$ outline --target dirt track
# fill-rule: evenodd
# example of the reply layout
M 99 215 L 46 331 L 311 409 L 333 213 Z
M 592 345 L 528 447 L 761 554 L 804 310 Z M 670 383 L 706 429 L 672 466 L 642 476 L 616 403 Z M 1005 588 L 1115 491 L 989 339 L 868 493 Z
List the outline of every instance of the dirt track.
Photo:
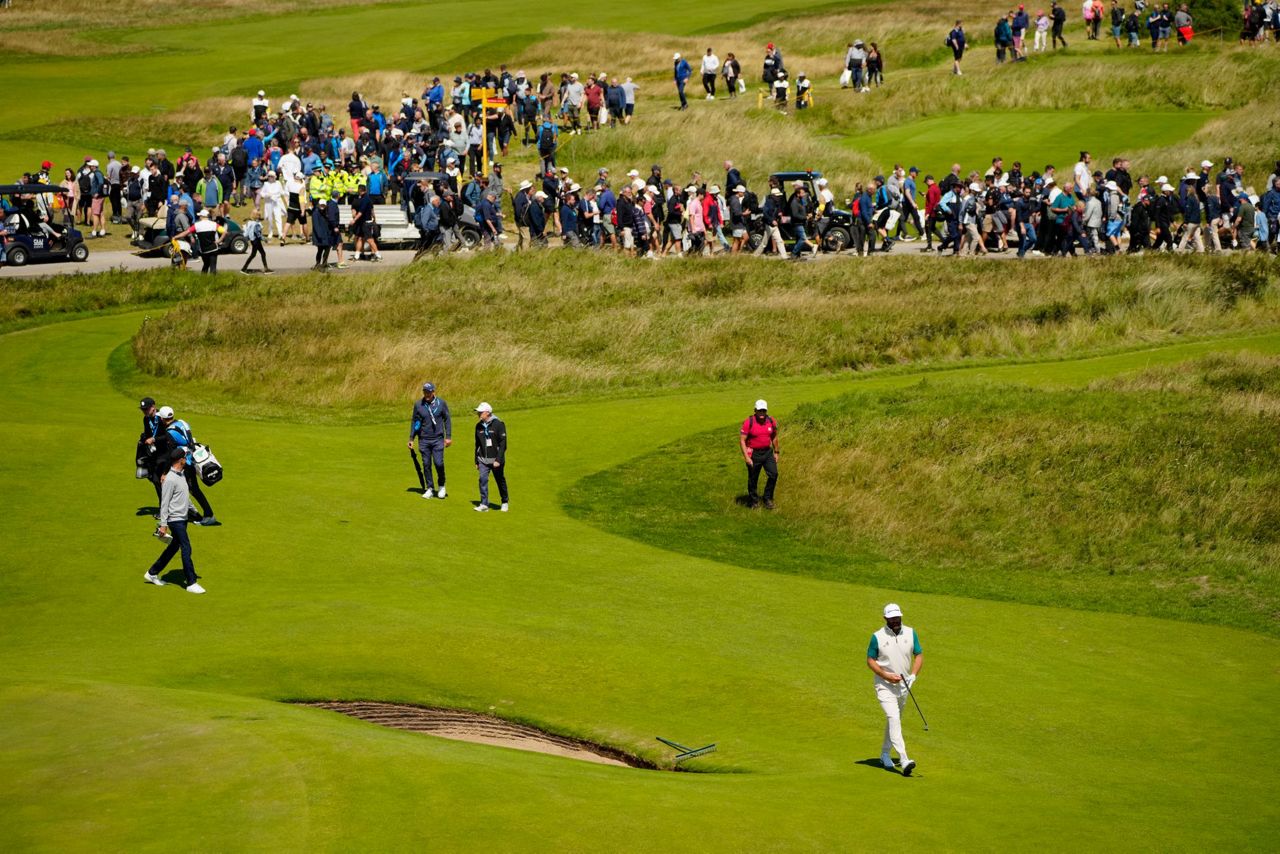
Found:
M 330 710 L 383 726 L 451 739 L 499 746 L 566 757 L 599 764 L 649 768 L 654 766 L 638 758 L 608 747 L 552 734 L 533 727 L 474 712 L 370 701 L 308 701 L 295 704 Z

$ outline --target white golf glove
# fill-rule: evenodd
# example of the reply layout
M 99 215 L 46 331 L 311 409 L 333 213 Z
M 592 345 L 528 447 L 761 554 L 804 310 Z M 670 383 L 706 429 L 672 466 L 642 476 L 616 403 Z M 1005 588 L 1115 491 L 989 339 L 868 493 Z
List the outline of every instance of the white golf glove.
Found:
M 912 688 L 915 682 L 918 677 L 916 675 L 912 675 L 908 674 L 903 677 L 907 688 Z

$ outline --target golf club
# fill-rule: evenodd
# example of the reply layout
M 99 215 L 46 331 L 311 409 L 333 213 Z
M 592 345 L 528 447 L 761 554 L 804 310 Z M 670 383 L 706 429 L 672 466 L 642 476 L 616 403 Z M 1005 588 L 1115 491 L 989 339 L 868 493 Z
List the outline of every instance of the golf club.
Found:
M 425 494 L 426 482 L 423 470 L 420 464 L 416 451 L 413 448 L 409 448 L 410 452 L 420 485 Z
M 902 678 L 903 684 L 906 688 L 907 692 L 921 717 L 926 732 L 929 731 L 929 726 L 918 703 L 915 698 L 908 681 L 908 677 L 904 675 Z

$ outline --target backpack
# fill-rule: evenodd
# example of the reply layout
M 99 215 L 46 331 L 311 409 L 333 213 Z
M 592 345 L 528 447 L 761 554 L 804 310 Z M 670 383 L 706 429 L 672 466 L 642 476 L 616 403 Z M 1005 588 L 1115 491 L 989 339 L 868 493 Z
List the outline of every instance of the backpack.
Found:
M 538 148 L 540 153 L 545 154 L 549 153 L 554 149 L 555 145 L 554 126 L 549 124 L 544 124 L 540 129 L 538 135 Z
M 89 172 L 81 172 L 77 179 L 80 192 L 82 196 L 87 196 L 90 194 L 92 187 L 91 180 Z
M 247 151 L 241 146 L 237 146 L 231 151 L 230 160 L 232 166 L 242 169 L 246 168 L 248 164 L 248 158 Z
M 129 201 L 140 201 L 142 198 L 142 190 L 140 181 L 136 178 L 131 178 L 126 187 L 126 199 Z

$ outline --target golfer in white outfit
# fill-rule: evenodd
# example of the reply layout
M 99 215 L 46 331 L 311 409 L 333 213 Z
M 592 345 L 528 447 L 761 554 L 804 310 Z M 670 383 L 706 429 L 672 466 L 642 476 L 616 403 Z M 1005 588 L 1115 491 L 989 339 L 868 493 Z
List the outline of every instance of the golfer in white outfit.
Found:
M 872 635 L 867 654 L 867 665 L 873 673 L 876 696 L 887 718 L 880 762 L 889 770 L 895 767 L 890 748 L 897 750 L 902 776 L 911 776 L 917 763 L 909 759 L 902 732 L 901 714 L 908 697 L 907 688 L 914 684 L 922 665 L 923 657 L 919 637 L 913 629 L 902 624 L 902 612 L 899 606 L 891 603 L 885 606 L 883 614 L 886 625 Z

